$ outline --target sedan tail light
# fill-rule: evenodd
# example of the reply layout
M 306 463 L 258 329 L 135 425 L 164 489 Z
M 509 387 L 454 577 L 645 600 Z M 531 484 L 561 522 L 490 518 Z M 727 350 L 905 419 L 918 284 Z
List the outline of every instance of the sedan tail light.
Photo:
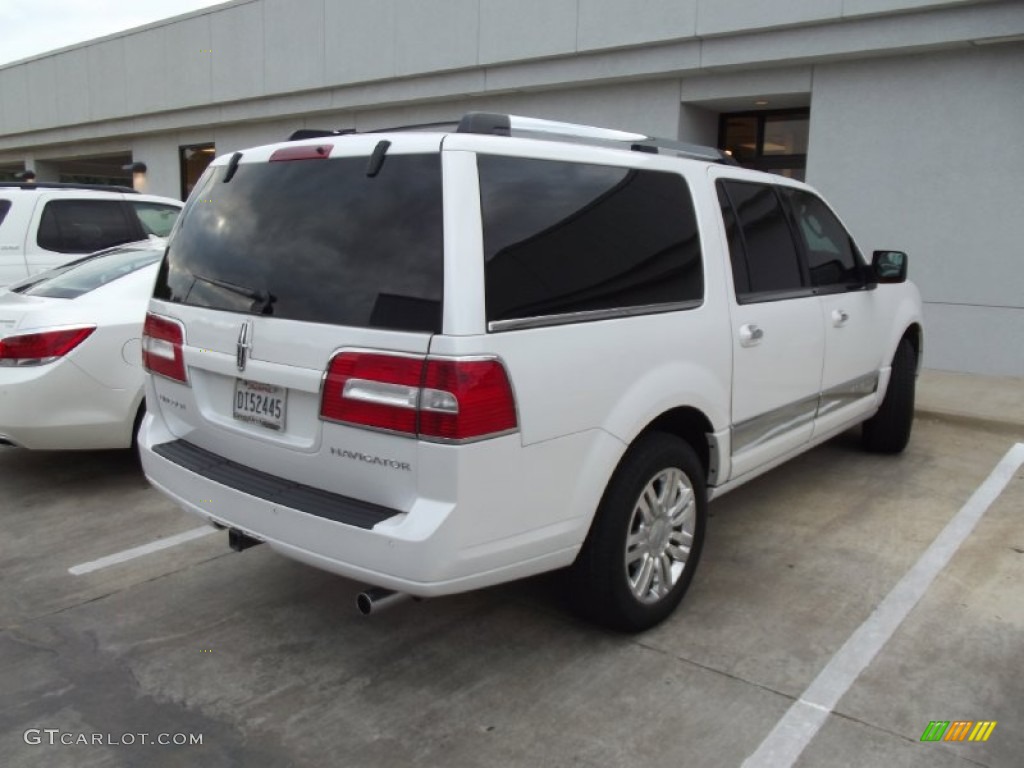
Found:
M 143 366 L 148 371 L 187 384 L 186 368 L 183 357 L 184 329 L 180 322 L 147 312 L 143 330 L 142 345 Z
M 514 395 L 505 369 L 500 361 L 490 358 L 434 358 L 365 352 L 343 352 L 332 359 L 328 367 L 321 405 L 321 419 L 414 436 L 425 440 L 458 441 L 478 440 L 509 432 L 518 428 Z
M 46 364 L 62 358 L 78 346 L 95 331 L 95 326 L 76 328 L 10 336 L 0 341 L 0 366 L 25 366 Z

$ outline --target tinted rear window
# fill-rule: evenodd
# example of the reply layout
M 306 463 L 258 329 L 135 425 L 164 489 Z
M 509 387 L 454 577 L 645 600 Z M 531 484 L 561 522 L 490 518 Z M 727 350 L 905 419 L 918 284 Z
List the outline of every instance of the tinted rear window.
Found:
M 0 199 L 0 224 L 2 224 L 7 214 L 11 207 L 11 202 L 7 200 Z
M 435 153 L 422 155 L 387 155 L 378 176 L 367 177 L 367 157 L 242 164 L 228 184 L 223 183 L 226 167 L 218 167 L 191 196 L 181 225 L 173 238 L 155 287 L 155 298 L 207 308 L 331 324 L 440 333 L 443 280 L 442 191 L 440 155 Z
M 76 298 L 120 278 L 160 261 L 163 251 L 154 249 L 121 248 L 79 260 L 74 263 L 40 275 L 34 281 L 13 290 L 28 295 L 53 298 Z
M 701 247 L 693 204 L 686 181 L 678 174 L 596 165 L 482 155 L 478 156 L 484 236 L 487 319 L 493 322 L 701 301 L 703 294 Z

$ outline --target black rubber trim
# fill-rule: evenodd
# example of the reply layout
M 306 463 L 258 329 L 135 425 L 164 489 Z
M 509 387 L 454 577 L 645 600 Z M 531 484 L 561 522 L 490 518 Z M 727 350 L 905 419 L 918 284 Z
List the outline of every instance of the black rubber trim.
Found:
M 401 513 L 399 511 L 292 482 L 244 466 L 193 445 L 182 439 L 153 446 L 153 453 L 183 468 L 220 484 L 272 503 L 279 504 L 305 513 L 363 529 L 372 529 L 376 524 Z

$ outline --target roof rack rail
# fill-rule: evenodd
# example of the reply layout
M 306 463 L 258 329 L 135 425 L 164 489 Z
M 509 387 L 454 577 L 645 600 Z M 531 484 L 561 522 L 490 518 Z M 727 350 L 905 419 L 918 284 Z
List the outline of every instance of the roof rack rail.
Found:
M 138 194 L 138 190 L 126 186 L 63 182 L 43 182 L 33 181 L 31 182 L 0 182 L 0 188 L 18 188 L 27 190 L 42 189 L 69 189 L 127 193 Z
M 309 139 L 352 134 L 356 133 L 355 128 L 347 128 L 343 129 L 299 129 L 295 131 L 288 137 L 287 141 L 296 141 Z
M 459 120 L 453 119 L 451 120 L 435 121 L 431 122 L 410 124 L 395 126 L 368 131 L 368 133 L 378 133 L 401 132 L 407 131 L 411 132 L 428 131 L 434 130 L 441 131 L 442 128 L 445 132 L 455 129 L 459 125 Z
M 435 129 L 454 130 L 458 123 L 457 119 L 432 122 L 400 125 L 366 131 L 360 131 L 354 128 L 337 129 L 333 130 L 319 129 L 299 129 L 292 133 L 287 140 L 291 141 L 358 134 L 362 135 L 383 133 L 424 131 Z
M 717 148 L 653 137 L 638 133 L 552 120 L 496 113 L 470 112 L 463 116 L 456 132 L 504 136 L 511 136 L 519 134 L 537 134 L 552 138 L 575 140 L 580 142 L 619 145 L 628 143 L 630 150 L 651 153 L 670 152 L 690 158 L 726 164 L 737 164 L 734 157 Z

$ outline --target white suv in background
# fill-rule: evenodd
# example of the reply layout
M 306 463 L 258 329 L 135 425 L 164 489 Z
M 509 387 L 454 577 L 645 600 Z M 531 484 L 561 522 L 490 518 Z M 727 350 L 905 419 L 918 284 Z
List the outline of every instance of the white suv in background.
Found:
M 836 215 L 809 186 L 738 167 L 718 151 L 588 126 L 476 113 L 448 132 L 331 135 L 239 151 L 214 162 L 186 205 L 158 277 L 143 336 L 148 411 L 138 438 L 145 472 L 154 485 L 203 520 L 229 529 L 235 549 L 263 541 L 287 556 L 379 587 L 361 597 L 366 611 L 389 590 L 423 597 L 450 594 L 566 567 L 574 604 L 590 618 L 632 632 L 664 620 L 684 595 L 700 556 L 709 500 L 860 422 L 867 449 L 898 453 L 908 441 L 922 340 L 921 303 L 901 252 L 881 251 L 867 264 Z
M 67 262 L 78 256 L 121 244 L 144 240 L 151 236 L 164 238 L 168 236 L 183 206 L 182 202 L 168 198 L 140 194 L 127 187 L 35 182 L 0 182 L 0 287 L 20 281 L 27 277 Z

